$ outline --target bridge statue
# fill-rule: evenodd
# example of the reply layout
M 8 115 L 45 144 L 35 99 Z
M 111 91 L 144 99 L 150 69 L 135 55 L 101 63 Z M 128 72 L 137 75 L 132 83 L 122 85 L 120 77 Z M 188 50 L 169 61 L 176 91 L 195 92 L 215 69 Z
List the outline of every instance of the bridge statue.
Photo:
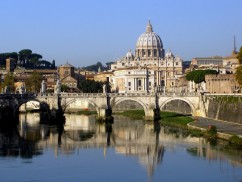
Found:
M 103 93 L 107 93 L 106 86 L 106 84 L 103 84 Z
M 59 79 L 58 78 L 56 84 L 55 89 L 55 93 L 58 94 L 61 92 L 61 83 Z
M 41 84 L 41 91 L 39 91 L 43 94 L 46 94 L 47 86 L 46 81 L 44 79 Z

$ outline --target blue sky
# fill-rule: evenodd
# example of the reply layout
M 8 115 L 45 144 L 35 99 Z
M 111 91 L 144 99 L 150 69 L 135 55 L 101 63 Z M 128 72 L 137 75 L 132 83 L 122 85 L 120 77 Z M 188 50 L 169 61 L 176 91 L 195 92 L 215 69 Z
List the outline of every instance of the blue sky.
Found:
M 16 52 L 26 48 L 31 49 L 33 52 L 41 54 L 45 60 L 51 61 L 55 59 L 57 65 L 66 63 L 67 61 L 76 67 L 80 67 L 93 64 L 99 61 L 103 63 L 114 61 L 118 58 L 124 56 L 129 49 L 135 50 L 136 42 L 138 38 L 145 30 L 149 17 L 153 26 L 153 30 L 161 37 L 165 50 L 171 49 L 174 54 L 180 56 L 184 60 L 190 60 L 194 57 L 203 57 L 219 55 L 226 56 L 231 54 L 233 47 L 233 36 L 236 35 L 236 41 L 237 51 L 242 44 L 242 0 L 1 0 L 0 5 L 1 9 L 0 14 L 1 29 L 0 30 L 0 52 Z

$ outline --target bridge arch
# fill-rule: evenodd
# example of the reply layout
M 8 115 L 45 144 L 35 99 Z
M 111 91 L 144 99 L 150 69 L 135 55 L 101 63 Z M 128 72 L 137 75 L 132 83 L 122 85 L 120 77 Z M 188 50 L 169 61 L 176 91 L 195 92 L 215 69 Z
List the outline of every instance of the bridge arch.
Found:
M 196 111 L 195 107 L 188 99 L 184 98 L 170 98 L 164 102 L 160 105 L 160 109 L 163 110 L 165 109 L 166 110 L 177 112 L 183 113 L 186 114 L 190 114 L 194 115 L 195 111 Z M 171 108 L 172 106 L 173 110 L 169 108 Z M 171 105 L 168 105 L 169 104 Z M 166 107 L 168 108 L 165 108 Z
M 17 104 L 13 107 L 14 115 L 16 115 L 19 111 L 19 110 L 22 105 L 32 101 L 35 102 L 39 103 L 39 110 L 42 111 L 50 112 L 49 106 L 48 103 L 46 103 L 37 99 L 30 98 L 32 99 L 27 99 L 19 100 Z
M 122 98 L 116 101 L 114 99 L 112 103 L 111 101 L 111 106 L 113 110 L 115 110 L 119 104 L 126 102 L 126 105 L 127 106 L 128 104 L 132 105 L 132 103 L 134 108 L 136 106 L 134 105 L 135 103 L 139 105 L 135 105 L 137 106 L 140 105 L 144 111 L 146 116 L 147 114 L 147 112 L 148 108 L 146 104 L 140 100 L 139 99 L 131 98 Z M 132 101 L 129 103 L 127 103 L 128 101 Z
M 98 107 L 96 103 L 89 99 L 85 98 L 78 99 L 74 98 L 71 99 L 66 102 L 67 101 L 62 102 L 61 106 L 62 105 L 63 112 L 66 112 L 69 106 L 74 103 L 78 101 L 85 101 L 89 104 L 91 104 L 91 106 L 95 108 L 96 111 L 98 111 Z M 83 109 L 88 109 L 90 108 L 89 105 L 85 107 L 83 104 Z M 80 108 L 81 107 L 77 108 L 80 109 Z

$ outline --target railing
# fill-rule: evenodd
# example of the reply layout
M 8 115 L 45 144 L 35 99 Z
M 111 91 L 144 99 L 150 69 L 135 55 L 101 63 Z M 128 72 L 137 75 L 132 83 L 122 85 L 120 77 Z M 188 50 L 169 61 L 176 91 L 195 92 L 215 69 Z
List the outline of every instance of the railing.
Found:
M 83 97 L 89 98 L 101 97 L 108 97 L 106 96 L 113 97 L 146 97 L 155 96 L 155 93 L 63 93 L 58 94 L 54 93 L 48 93 L 44 94 L 38 93 L 26 93 L 20 94 L 10 93 L 6 93 L 4 94 L 0 94 L 0 98 L 4 99 L 9 98 L 26 98 L 45 97 L 58 97 L 56 96 L 65 97 L 74 97 L 78 98 Z M 190 93 L 176 93 L 169 92 L 165 93 L 156 93 L 159 97 L 169 96 L 172 97 L 188 97 L 204 95 L 207 96 L 242 96 L 242 94 L 240 93 L 223 94 L 205 93 L 203 93 L 205 94 L 196 92 Z

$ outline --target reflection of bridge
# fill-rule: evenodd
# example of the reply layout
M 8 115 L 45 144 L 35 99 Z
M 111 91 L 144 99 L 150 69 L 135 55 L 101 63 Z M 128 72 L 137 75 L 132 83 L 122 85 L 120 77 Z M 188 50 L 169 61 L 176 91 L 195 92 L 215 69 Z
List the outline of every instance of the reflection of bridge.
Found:
M 90 109 L 95 109 L 99 116 L 106 117 L 106 111 L 109 107 L 113 110 L 136 109 L 143 109 L 145 113 L 146 118 L 152 119 L 154 116 L 154 109 L 158 108 L 162 110 L 175 110 L 175 111 L 193 115 L 196 116 L 206 116 L 205 107 L 206 104 L 202 101 L 204 96 L 198 95 L 175 95 L 145 94 L 134 93 L 132 94 L 116 94 L 112 93 L 106 94 L 90 94 L 81 93 L 83 94 L 73 93 L 63 93 L 59 94 L 47 94 L 43 95 L 39 94 L 4 94 L 0 95 L 0 108 L 11 108 L 16 114 L 18 111 L 20 106 L 30 101 L 36 101 L 40 103 L 40 109 L 55 112 L 59 110 L 66 111 L 71 110 Z

